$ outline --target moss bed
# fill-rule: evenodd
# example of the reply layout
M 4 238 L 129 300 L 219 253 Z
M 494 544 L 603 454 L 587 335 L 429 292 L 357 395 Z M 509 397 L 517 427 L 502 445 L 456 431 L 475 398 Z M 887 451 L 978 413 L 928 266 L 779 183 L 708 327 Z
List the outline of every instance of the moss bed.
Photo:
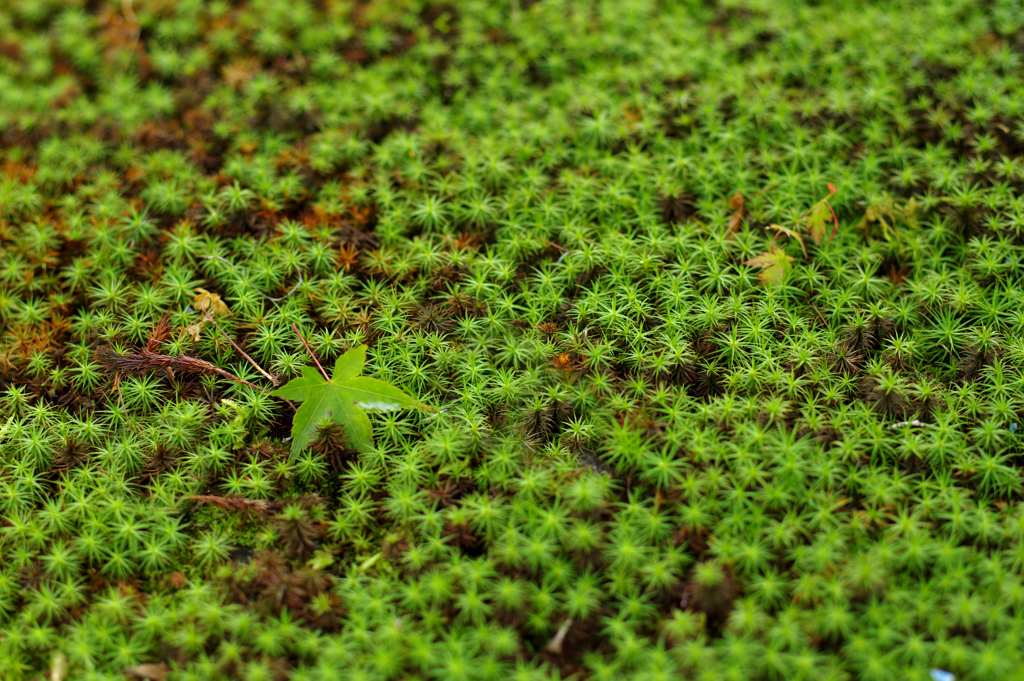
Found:
M 0 678 L 291 681 L 634 679 L 928 679 L 935 669 L 976 681 L 1024 679 L 1024 72 L 1024 18 L 1019 1 L 795 2 L 301 0 L 5 0 L 0 18 Z M 324 424 L 311 447 L 291 449 L 292 406 L 266 392 L 313 364 L 299 334 L 325 366 L 351 347 L 368 344 L 366 371 L 434 407 L 372 415 L 375 446 L 357 453 L 342 428 Z

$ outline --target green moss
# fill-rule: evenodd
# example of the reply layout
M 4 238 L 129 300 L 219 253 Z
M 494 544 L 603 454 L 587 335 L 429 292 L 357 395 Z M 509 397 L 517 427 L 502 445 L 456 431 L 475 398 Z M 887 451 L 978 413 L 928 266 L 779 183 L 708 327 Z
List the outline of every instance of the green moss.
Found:
M 237 512 L 208 505 L 198 505 L 189 512 L 189 527 L 192 532 L 209 532 L 225 536 L 232 547 L 232 551 L 242 555 L 247 555 L 268 547 L 273 543 L 273 534 L 267 530 L 265 523 L 261 522 L 257 516 Z M 181 566 L 189 577 L 201 577 L 202 573 L 194 563 L 186 561 Z
M 979 680 L 1010 678 L 1021 665 L 1024 547 L 1024 318 L 1022 12 L 1013 3 L 513 2 L 73 2 L 17 0 L 0 7 L 0 677 L 119 678 L 135 664 L 167 664 L 169 679 L 504 678 L 920 678 L 934 667 Z M 438 408 L 438 412 L 372 414 L 375 449 L 356 453 L 339 430 L 322 429 L 311 449 L 290 455 L 291 405 L 265 394 L 312 363 L 293 323 L 325 366 L 355 344 L 370 345 L 365 371 Z

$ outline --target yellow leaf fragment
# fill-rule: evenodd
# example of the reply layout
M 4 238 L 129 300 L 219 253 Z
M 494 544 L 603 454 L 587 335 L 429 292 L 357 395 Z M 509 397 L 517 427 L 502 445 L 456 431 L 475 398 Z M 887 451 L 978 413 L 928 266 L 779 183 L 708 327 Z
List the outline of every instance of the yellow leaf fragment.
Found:
M 222 300 L 219 294 L 208 291 L 202 288 L 196 288 L 197 294 L 193 300 L 193 307 L 202 312 L 207 312 L 215 315 L 230 314 L 230 310 Z

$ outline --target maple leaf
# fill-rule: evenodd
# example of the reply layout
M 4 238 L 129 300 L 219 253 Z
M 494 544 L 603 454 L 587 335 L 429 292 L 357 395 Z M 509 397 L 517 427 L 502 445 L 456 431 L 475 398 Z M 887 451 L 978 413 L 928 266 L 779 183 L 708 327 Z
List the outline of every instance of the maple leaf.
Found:
M 836 190 L 832 183 L 827 183 L 829 190 L 829 194 L 814 205 L 808 212 L 806 220 L 806 227 L 807 231 L 816 245 L 820 245 L 826 233 L 828 222 L 834 222 L 833 238 L 838 228 L 838 221 L 827 199 L 834 194 Z
M 900 239 L 896 224 L 900 221 L 905 222 L 910 228 L 916 228 L 918 224 L 916 214 L 920 205 L 913 197 L 901 206 L 895 203 L 891 196 L 886 195 L 880 203 L 874 203 L 868 206 L 864 217 L 859 224 L 857 228 L 863 228 L 867 236 L 870 237 L 869 230 L 871 223 L 878 222 L 882 228 L 883 236 L 887 238 L 891 235 L 900 244 Z
M 792 269 L 792 262 L 796 259 L 786 254 L 784 250 L 776 246 L 771 246 L 768 251 L 743 263 L 748 266 L 764 268 L 757 277 L 766 283 L 775 284 L 781 284 L 784 278 Z
M 806 257 L 806 248 L 802 237 L 800 233 L 777 224 L 770 224 L 768 228 L 794 239 L 800 243 L 805 259 Z
M 292 430 L 292 453 L 298 454 L 315 439 L 317 428 L 326 420 L 342 426 L 354 446 L 363 453 L 373 447 L 372 427 L 366 412 L 381 412 L 410 407 L 433 412 L 431 408 L 383 381 L 359 375 L 364 366 L 367 346 L 365 344 L 349 350 L 337 359 L 332 377 L 329 381 L 313 367 L 304 367 L 300 376 L 269 394 L 302 403 L 294 415 Z

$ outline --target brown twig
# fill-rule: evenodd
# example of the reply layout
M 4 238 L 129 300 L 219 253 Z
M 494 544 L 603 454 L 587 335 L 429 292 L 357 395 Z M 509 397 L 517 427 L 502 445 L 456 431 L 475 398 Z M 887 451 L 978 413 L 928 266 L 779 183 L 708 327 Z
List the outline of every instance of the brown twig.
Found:
M 566 248 L 561 246 L 550 241 L 544 240 L 542 239 L 541 241 L 546 244 L 565 253 L 571 252 Z
M 213 495 L 195 495 L 184 497 L 184 499 L 201 503 L 211 504 L 226 510 L 238 510 L 243 511 L 249 514 L 252 512 L 259 514 L 266 514 L 273 510 L 272 504 L 265 500 L 251 500 L 235 496 L 222 497 Z
M 299 330 L 295 322 L 293 322 L 292 325 L 293 329 L 297 335 L 319 370 L 327 383 L 331 380 L 326 373 L 308 344 Z
M 279 381 L 274 378 L 263 369 L 240 347 L 233 341 L 211 316 L 210 320 L 237 352 L 239 352 L 249 363 L 276 387 L 280 385 Z
M 811 302 L 811 306 L 818 316 L 818 318 L 824 326 L 828 327 L 827 323 L 819 309 Z
M 342 220 L 339 226 L 346 230 L 357 237 L 362 239 L 374 246 L 377 246 L 379 242 L 375 235 L 362 232 L 349 222 Z
M 114 386 L 117 391 L 119 398 L 119 405 L 122 410 L 126 410 L 125 404 L 123 399 L 123 395 L 120 386 L 120 375 L 115 373 L 114 380 Z
M 165 313 L 155 326 L 146 345 L 147 350 L 153 351 L 157 351 L 162 343 L 166 342 L 170 336 L 170 324 L 169 326 L 170 313 Z
M 216 374 L 235 382 L 252 387 L 266 394 L 270 392 L 223 369 L 203 360 L 187 356 L 170 356 L 151 351 L 144 347 L 139 352 L 120 355 L 111 348 L 104 346 L 96 350 L 99 362 L 110 370 L 127 374 L 138 374 L 152 370 L 165 371 L 171 377 L 175 371 L 188 374 Z

